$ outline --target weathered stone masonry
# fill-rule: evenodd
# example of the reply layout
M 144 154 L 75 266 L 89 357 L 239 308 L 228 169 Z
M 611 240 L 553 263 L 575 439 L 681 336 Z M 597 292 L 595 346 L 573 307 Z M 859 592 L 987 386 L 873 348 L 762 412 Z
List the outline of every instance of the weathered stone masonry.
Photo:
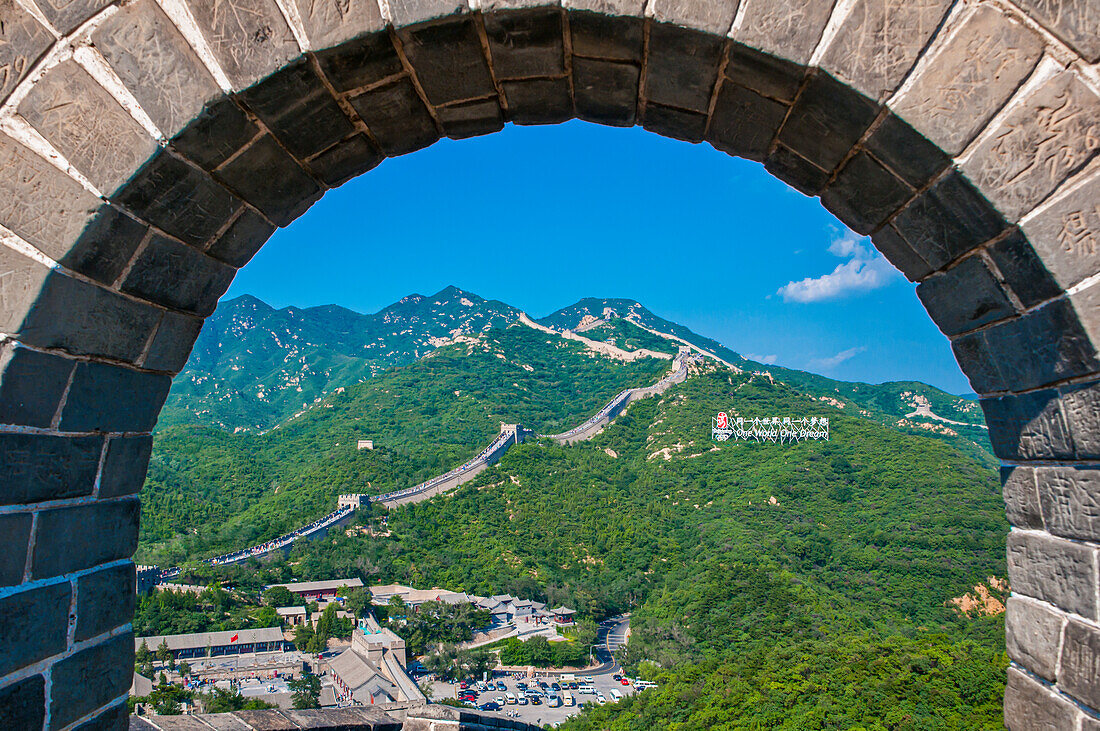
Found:
M 132 657 L 131 620 L 138 504 L 157 413 L 200 328 L 233 277 L 277 227 L 286 225 L 335 185 L 443 137 L 461 138 L 500 130 L 504 123 L 543 124 L 575 118 L 616 126 L 634 125 L 755 160 L 865 234 L 909 277 L 980 395 L 1003 471 L 1012 591 L 1006 620 L 1012 666 L 1004 705 L 1010 728 L 1100 728 L 1100 124 L 1100 2 L 1091 0 L 718 0 L 442 0 L 0 0 L 0 542 L 0 728 L 123 728 Z M 489 192 L 474 200 L 492 213 Z

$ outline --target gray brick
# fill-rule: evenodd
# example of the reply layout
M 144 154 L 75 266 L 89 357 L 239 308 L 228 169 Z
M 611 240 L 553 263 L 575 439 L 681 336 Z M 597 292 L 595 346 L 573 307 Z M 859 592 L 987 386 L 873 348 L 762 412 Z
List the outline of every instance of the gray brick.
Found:
M 1037 674 L 1052 682 L 1056 680 L 1056 669 L 1064 621 L 1063 616 L 1052 611 L 1041 603 L 1012 595 L 1007 601 L 1006 622 L 1006 646 L 1010 658 Z
M 1068 289 L 1100 269 L 1100 207 L 1096 203 L 1100 198 L 1100 164 L 1093 175 L 1067 192 L 1058 196 L 1033 217 L 1029 217 L 1022 225 L 1023 230 L 1045 268 L 1062 289 Z
M 1036 469 L 1037 495 L 1046 529 L 1052 534 L 1063 537 L 1096 541 L 1100 539 L 1100 469 L 1094 467 L 1046 466 Z
M 835 4 L 834 0 L 742 0 L 743 19 L 734 36 L 736 41 L 800 64 L 808 63 L 830 17 Z
M 642 126 L 646 129 L 660 135 L 689 142 L 696 143 L 703 141 L 707 123 L 707 117 L 703 114 L 667 107 L 652 103 L 647 103 L 643 110 L 642 121 Z
M 93 491 L 103 446 L 103 437 L 70 437 L 17 433 L 1 433 L 0 438 L 0 483 L 4 486 L 0 496 L 0 505 L 25 504 L 90 495 Z
M 561 12 L 556 8 L 536 8 L 523 10 L 501 11 L 484 16 L 484 23 L 493 63 L 493 74 L 498 80 L 518 78 L 559 76 L 564 74 L 563 25 Z
M 135 494 L 143 487 L 152 448 L 152 436 L 142 436 L 112 437 L 108 440 L 106 457 L 100 478 L 98 497 L 103 499 Z
M 568 14 L 573 54 L 578 56 L 616 60 L 640 62 L 643 54 L 644 35 L 643 24 L 640 18 L 614 17 L 600 13 L 571 10 Z
M 274 74 L 241 94 L 240 97 L 291 154 L 300 159 L 314 155 L 335 144 L 353 131 L 352 124 L 316 74 L 308 60 L 303 60 Z
M 116 196 L 116 200 L 140 218 L 193 246 L 202 247 L 233 217 L 241 206 L 240 200 L 200 170 L 165 152 L 161 152 Z
M 88 504 L 39 512 L 32 567 L 32 578 L 41 579 L 90 568 L 116 560 L 130 558 L 136 548 L 140 507 L 139 500 L 131 499 Z
M 917 288 L 918 296 L 941 331 L 950 337 L 1016 314 L 1005 293 L 989 271 L 981 257 L 975 256 L 966 259 L 948 271 L 928 277 Z
M 338 187 L 351 179 L 376 167 L 385 158 L 380 150 L 363 134 L 357 134 L 341 142 L 308 161 L 307 166 L 313 174 L 329 187 Z
M 150 349 L 141 365 L 146 369 L 166 371 L 174 375 L 183 368 L 202 327 L 202 320 L 175 312 L 166 312 L 156 332 Z
M 1064 386 L 1059 389 L 1062 401 L 1062 409 L 1066 416 L 1073 439 L 1075 455 L 1078 459 L 1087 460 L 1100 459 L 1100 384 L 1094 381 L 1090 383 L 1082 383 Z
M 1065 611 L 1078 614 L 1089 619 L 1097 619 L 1097 557 L 1095 548 L 1054 538 L 1043 533 L 1014 531 L 1008 537 L 1008 566 L 1009 580 L 1014 592 L 1046 601 Z
M 467 12 L 469 8 L 465 0 L 390 0 L 389 5 L 393 23 L 395 27 L 401 27 L 429 20 L 451 16 Z
M 5 652 L 0 654 L 0 677 L 20 668 L 28 666 L 64 651 L 67 644 L 71 590 L 67 581 L 13 594 L 0 599 L 0 636 L 4 636 Z
M 782 143 L 819 167 L 828 171 L 834 170 L 864 133 L 878 114 L 878 106 L 870 100 L 845 86 L 827 74 L 819 72 L 813 76 L 801 93 L 781 131 L 779 138 Z
M 247 723 L 250 728 L 259 731 L 295 731 L 300 727 L 280 712 L 275 710 L 241 710 L 233 715 Z
M 254 142 L 235 158 L 218 170 L 216 175 L 245 200 L 259 210 L 269 219 L 278 225 L 285 226 L 304 212 L 323 195 L 323 191 L 294 158 L 289 155 L 271 136 L 265 135 Z
M 445 134 L 452 139 L 461 139 L 496 132 L 502 129 L 504 125 L 501 109 L 497 98 L 488 99 L 445 107 L 438 110 L 439 117 Z
M 1072 619 L 1066 624 L 1062 648 L 1059 678 L 1059 685 L 1064 691 L 1093 708 L 1100 708 L 1100 631 Z
M 38 0 L 36 4 L 48 21 L 62 34 L 67 34 L 104 7 L 108 5 L 111 0 Z
M 883 100 L 899 85 L 937 29 L 951 4 L 951 0 L 933 0 L 917 3 L 906 0 L 856 0 L 821 59 L 821 66 L 872 99 Z
M 915 188 L 921 188 L 949 165 L 950 159 L 944 152 L 900 118 L 892 114 L 887 114 L 864 143 L 864 147 L 902 179 Z
M 44 428 L 49 427 L 74 366 L 74 362 L 57 356 L 30 350 L 12 343 L 0 345 L 0 423 Z
M 78 364 L 62 414 L 59 428 L 64 431 L 145 432 L 151 431 L 171 383 L 171 376 L 145 373 L 103 363 L 89 362 Z
M 434 23 L 404 30 L 399 34 L 402 40 L 404 53 L 410 62 L 429 102 L 436 106 L 456 101 L 486 97 L 496 93 L 474 21 L 465 17 L 458 20 Z
M 1043 44 L 1040 37 L 990 5 L 976 8 L 954 32 L 930 63 L 926 63 L 902 96 L 893 106 L 894 110 L 950 154 L 957 155 L 981 131 L 1036 66 L 1043 53 Z
M 1060 295 L 1062 290 L 1054 279 L 1025 236 L 1018 230 L 986 249 L 1006 283 L 1025 307 L 1029 308 Z
M 260 129 L 232 99 L 227 97 L 210 104 L 179 134 L 172 141 L 172 147 L 184 157 L 208 171 L 212 171 L 234 155 L 260 134 Z
M 156 151 L 156 142 L 96 81 L 73 60 L 68 60 L 51 69 L 32 89 L 19 105 L 18 111 L 104 194 L 111 195 Z
M 337 91 L 345 92 L 370 85 L 389 77 L 403 72 L 403 66 L 387 32 L 368 35 L 339 47 L 318 52 L 317 58 L 325 76 Z
M 300 55 L 300 50 L 277 5 L 271 0 L 224 0 L 215 4 L 192 0 L 187 3 L 214 55 L 236 89 L 242 89 L 269 75 Z
M 123 291 L 153 302 L 205 316 L 212 313 L 220 296 L 227 290 L 236 272 L 234 268 L 178 242 L 155 235 L 137 257 L 121 286 Z
M 11 729 L 42 729 L 45 719 L 45 680 L 43 676 L 35 675 L 0 689 L 0 728 Z
M 649 100 L 665 105 L 703 113 L 707 113 L 718 74 L 718 68 L 723 52 L 723 41 L 707 34 L 660 23 L 651 25 L 647 52 L 644 96 Z
M 1009 221 L 1016 222 L 1055 190 L 1067 177 L 1084 167 L 1100 148 L 1090 141 L 1096 130 L 1096 121 L 1100 116 L 1100 98 L 1070 72 L 1063 72 L 1045 83 L 1003 117 L 996 129 L 977 146 L 963 167 L 966 174 Z
M 788 111 L 788 107 L 753 91 L 729 82 L 723 82 L 719 90 L 708 130 L 705 137 L 715 148 L 729 154 L 763 162 L 772 146 L 779 128 Z
M 506 81 L 501 83 L 507 106 L 506 115 L 509 121 L 519 125 L 540 124 L 551 124 L 565 121 L 573 117 L 573 106 L 568 79 L 537 79 L 522 81 Z
M 1094 62 L 1100 60 L 1100 39 L 1094 30 L 1100 26 L 1100 6 L 1090 2 L 1065 2 L 1061 0 L 1020 0 L 1019 5 L 1049 30 L 1053 32 L 1073 47 L 1088 60 Z
M 1051 389 L 1020 395 L 1011 395 L 981 400 L 994 452 L 999 458 L 1009 460 L 1074 459 L 1074 451 L 1068 423 L 1061 407 L 1060 393 Z
M 1000 471 L 1003 496 L 1006 506 L 1006 511 L 1009 522 L 1015 527 L 1043 530 L 1043 518 L 1036 486 L 1034 468 L 1021 466 L 1001 466 Z
M 951 172 L 918 197 L 895 218 L 894 226 L 912 248 L 935 269 L 939 269 L 948 263 L 1001 233 L 1007 225 L 996 210 L 959 172 Z
M 890 172 L 866 152 L 859 152 L 847 161 L 834 180 L 821 196 L 822 204 L 848 226 L 858 233 L 869 234 L 880 226 L 901 207 L 914 193 L 913 189 Z
M 1008 667 L 1008 678 L 1004 702 L 1004 715 L 1007 728 L 1011 731 L 1058 731 L 1076 729 L 1077 720 L 1080 714 L 1070 701 L 1013 667 Z
M 99 25 L 92 35 L 93 42 L 162 133 L 171 139 L 204 109 L 205 105 L 219 96 L 221 92 L 214 80 L 181 34 L 153 0 L 141 0 L 123 7 Z
M 53 38 L 50 33 L 21 6 L 12 0 L 0 0 L 0 16 L 6 20 L 0 28 L 0 68 L 5 68 L 9 71 L 0 79 L 0 100 L 5 99 L 18 83 L 26 77 L 33 65 L 52 44 Z
M 205 252 L 210 255 L 235 267 L 241 267 L 248 262 L 270 237 L 276 228 L 260 215 L 246 208 L 224 233 L 223 232 Z
M 573 79 L 575 104 L 578 117 L 584 120 L 614 126 L 631 126 L 635 123 L 638 92 L 639 68 L 633 64 L 609 62 L 582 58 L 573 58 Z
M 829 173 L 782 144 L 777 144 L 772 151 L 764 161 L 765 167 L 769 172 L 795 189 L 807 196 L 815 196 L 819 194 L 829 179 Z
M 426 147 L 439 139 L 434 122 L 409 79 L 401 79 L 391 84 L 368 91 L 351 98 L 350 102 L 370 129 L 386 156 L 398 156 Z
M 711 0 L 707 2 L 699 2 L 695 0 L 654 0 L 648 4 L 648 10 L 657 22 L 672 24 L 707 32 L 722 37 L 729 32 L 740 0 Z
M 75 640 L 79 642 L 101 635 L 127 623 L 132 620 L 135 606 L 136 586 L 135 568 L 132 562 L 82 576 L 77 580 L 77 620 Z
M 51 710 L 51 722 L 59 728 L 74 721 L 104 706 L 126 692 L 132 681 L 133 671 L 134 643 L 132 633 L 126 633 L 75 654 L 56 664 L 52 671 Z
M 32 515 L 28 513 L 15 513 L 0 516 L 0 534 L 3 538 L 2 543 L 3 551 L 0 555 L 0 586 L 12 586 L 22 583 L 26 562 L 32 524 Z M 0 710 L 5 705 L 0 701 Z
M 317 49 L 333 47 L 352 40 L 369 32 L 373 33 L 384 29 L 385 23 L 377 0 L 350 0 L 346 2 L 317 2 L 310 0 L 294 0 L 304 27 L 313 47 Z

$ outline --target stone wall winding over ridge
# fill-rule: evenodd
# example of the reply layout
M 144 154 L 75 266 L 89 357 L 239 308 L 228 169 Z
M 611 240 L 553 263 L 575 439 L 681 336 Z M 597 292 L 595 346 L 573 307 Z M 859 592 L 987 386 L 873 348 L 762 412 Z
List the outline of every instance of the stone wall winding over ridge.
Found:
M 865 234 L 909 277 L 980 395 L 1003 471 L 1012 588 L 1006 622 L 1012 660 L 1005 706 L 1010 728 L 1096 729 L 1100 698 L 1100 354 L 1100 2 L 1090 0 L 662 0 L 274 0 L 0 0 L 0 542 L 0 728 L 123 727 L 133 651 L 130 628 L 139 501 L 156 415 L 202 324 L 231 280 L 277 226 L 287 225 L 334 185 L 445 136 L 458 138 L 498 131 L 506 121 L 532 125 L 578 118 L 611 125 L 634 125 L 755 160 Z

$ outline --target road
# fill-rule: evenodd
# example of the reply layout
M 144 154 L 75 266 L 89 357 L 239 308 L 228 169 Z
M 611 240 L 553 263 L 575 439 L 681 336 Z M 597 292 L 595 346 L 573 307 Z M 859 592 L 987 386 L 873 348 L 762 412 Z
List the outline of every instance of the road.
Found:
M 620 647 L 625 644 L 630 622 L 630 613 L 607 619 L 600 623 L 598 630 L 595 654 L 601 665 L 588 672 L 594 675 L 606 673 L 617 673 L 620 669 L 613 653 Z

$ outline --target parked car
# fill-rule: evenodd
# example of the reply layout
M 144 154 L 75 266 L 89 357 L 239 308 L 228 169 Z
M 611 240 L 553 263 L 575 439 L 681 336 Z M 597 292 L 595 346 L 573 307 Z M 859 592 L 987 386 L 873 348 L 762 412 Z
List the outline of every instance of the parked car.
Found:
M 505 692 L 507 689 L 506 685 L 503 680 L 499 680 L 494 684 L 497 691 Z
M 527 705 L 529 702 L 528 698 L 524 695 L 519 695 L 517 698 L 517 705 Z
M 530 701 L 533 706 L 541 705 L 542 702 L 539 696 L 530 696 Z
M 593 676 L 588 675 L 590 676 L 585 676 L 583 679 L 584 681 L 590 684 L 594 682 L 594 680 Z
M 578 688 L 578 684 L 576 682 L 570 681 L 567 685 L 570 690 L 575 690 Z
M 627 678 L 623 677 L 620 681 L 621 685 L 625 686 L 629 686 L 629 681 Z
M 506 705 L 506 701 L 504 697 L 497 696 L 493 700 L 499 707 L 503 707 Z
M 490 701 L 478 706 L 479 710 L 486 711 L 498 711 L 501 707 L 498 703 Z
M 561 686 L 556 682 L 550 684 L 550 689 L 556 692 L 560 692 L 561 690 Z

